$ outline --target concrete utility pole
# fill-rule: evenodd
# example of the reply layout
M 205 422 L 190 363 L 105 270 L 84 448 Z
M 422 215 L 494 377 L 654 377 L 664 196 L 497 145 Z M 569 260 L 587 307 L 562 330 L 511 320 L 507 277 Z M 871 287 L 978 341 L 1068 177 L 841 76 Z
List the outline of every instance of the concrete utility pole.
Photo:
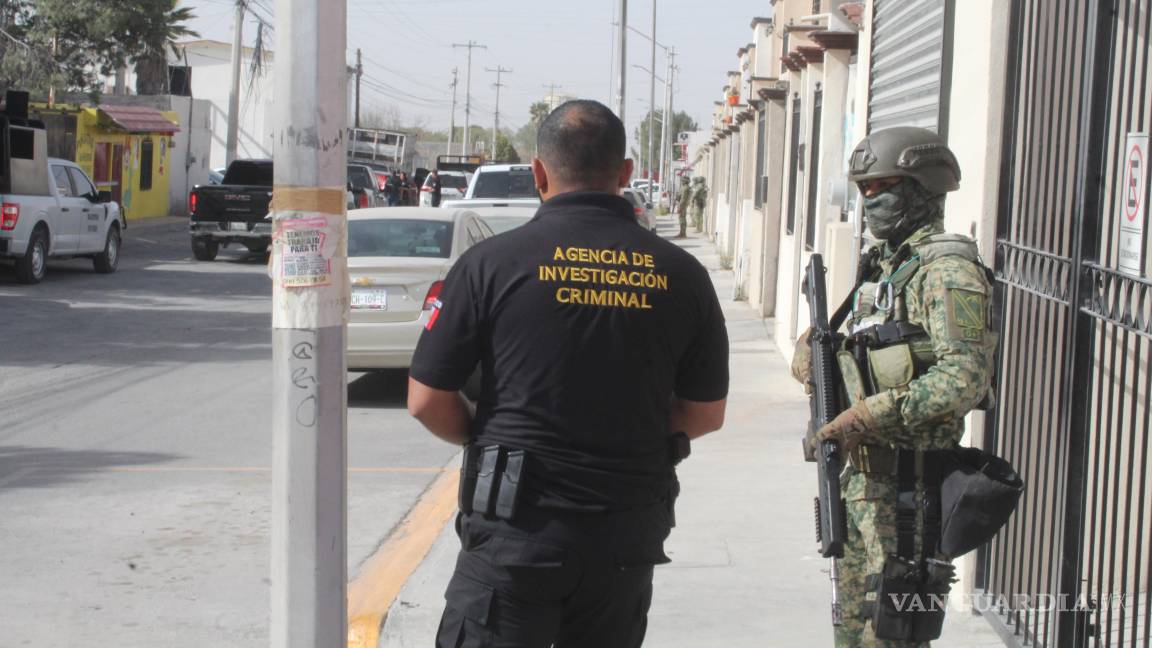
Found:
M 246 0 L 236 0 L 236 11 L 234 25 L 234 36 L 231 54 L 232 75 L 228 109 L 228 119 L 226 141 L 226 161 L 229 165 L 237 157 L 238 141 L 239 114 L 241 71 L 243 56 L 242 34 L 244 17 L 246 8 Z
M 448 138 L 447 155 L 451 155 L 454 141 L 455 118 L 457 101 L 458 73 L 458 69 L 454 67 L 452 71 L 453 79 L 451 86 L 453 91 L 452 100 L 452 105 L 450 119 L 450 126 Z
M 672 89 L 668 91 L 668 107 L 667 112 L 669 125 L 667 134 L 668 152 L 667 165 L 664 176 L 668 179 L 664 186 L 668 192 L 670 209 L 676 195 L 671 184 L 674 178 L 673 168 L 673 162 L 676 155 L 676 143 L 673 139 L 678 135 L 675 131 L 675 120 L 674 93 L 677 88 L 675 78 L 679 71 L 679 66 L 672 65 L 669 73 L 668 84 Z M 673 48 L 671 55 L 674 60 L 675 56 Z
M 542 86 L 549 89 L 548 98 L 549 111 L 555 110 L 558 106 L 558 102 L 556 100 L 556 89 L 564 87 L 562 85 L 552 83 L 546 84 Z
M 363 74 L 362 57 L 362 53 L 359 47 L 356 52 L 357 56 L 356 73 L 355 98 L 355 107 L 354 124 L 355 128 L 360 128 L 361 124 L 360 113 L 361 115 L 361 81 Z
M 272 321 L 273 367 L 273 439 L 270 645 L 274 648 L 309 648 L 347 645 L 347 523 L 346 332 L 350 298 L 345 201 L 347 139 L 346 0 L 277 0 L 275 87 L 273 133 L 275 149 L 272 256 L 269 270 L 273 281 Z
M 497 136 L 499 129 L 499 122 L 500 90 L 504 85 L 501 82 L 502 75 L 506 73 L 512 73 L 514 70 L 502 68 L 499 64 L 496 69 L 486 68 L 486 71 L 495 72 L 497 76 L 497 82 L 493 85 L 496 89 L 496 99 L 494 113 L 494 123 L 492 141 L 492 149 L 491 158 L 495 159 Z
M 465 119 L 462 155 L 470 155 L 470 103 L 471 97 L 470 93 L 471 83 L 472 50 L 476 48 L 487 49 L 486 46 L 478 44 L 471 40 L 466 44 L 453 44 L 453 48 L 467 48 L 468 52 L 467 58 L 466 87 L 465 114 Z
M 673 126 L 673 122 L 670 110 L 673 78 L 672 78 L 675 53 L 674 47 L 667 53 L 667 70 L 665 80 L 665 95 L 663 109 L 663 117 L 661 125 L 661 134 L 658 173 L 663 188 L 667 191 L 671 191 L 668 182 L 668 149 Z
M 648 145 L 646 170 L 648 181 L 647 187 L 648 203 L 654 203 L 652 194 L 654 179 L 652 173 L 653 168 L 652 163 L 655 150 L 654 146 L 655 108 L 655 91 L 656 77 L 655 73 L 656 57 L 656 34 L 657 0 L 652 0 L 651 64 L 649 69 L 650 73 L 650 99 L 649 103 L 650 109 L 648 135 Z
M 619 0 L 619 14 L 618 18 L 619 32 L 619 43 L 618 48 L 619 52 L 618 71 L 616 80 L 617 88 L 616 94 L 617 104 L 617 114 L 620 120 L 626 124 L 626 80 L 628 68 L 627 59 L 627 0 Z

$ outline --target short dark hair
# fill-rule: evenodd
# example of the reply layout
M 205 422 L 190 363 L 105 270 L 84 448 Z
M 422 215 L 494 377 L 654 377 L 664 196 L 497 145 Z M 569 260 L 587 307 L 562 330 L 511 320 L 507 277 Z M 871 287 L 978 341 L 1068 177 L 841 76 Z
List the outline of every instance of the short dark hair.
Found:
M 624 163 L 626 146 L 626 134 L 623 122 L 606 106 L 594 100 L 575 100 L 566 102 L 555 109 L 542 122 L 537 135 L 537 156 L 560 181 L 568 183 L 611 183 L 619 173 Z

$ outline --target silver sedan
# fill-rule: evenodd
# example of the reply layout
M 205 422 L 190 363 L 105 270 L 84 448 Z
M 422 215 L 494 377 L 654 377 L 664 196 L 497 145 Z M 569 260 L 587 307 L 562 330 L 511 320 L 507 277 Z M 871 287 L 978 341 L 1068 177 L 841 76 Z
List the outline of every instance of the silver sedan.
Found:
M 490 227 L 469 210 L 403 207 L 362 209 L 348 213 L 348 263 L 351 282 L 351 315 L 348 329 L 347 362 L 350 371 L 409 367 L 418 339 L 431 313 L 449 269 L 464 251 L 493 234 Z

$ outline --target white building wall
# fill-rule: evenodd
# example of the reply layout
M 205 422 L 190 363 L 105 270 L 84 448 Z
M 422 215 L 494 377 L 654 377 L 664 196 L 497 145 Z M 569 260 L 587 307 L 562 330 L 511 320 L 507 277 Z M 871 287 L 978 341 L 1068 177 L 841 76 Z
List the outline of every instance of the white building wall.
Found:
M 952 81 L 950 95 L 944 98 L 951 106 L 947 128 L 949 146 L 956 155 L 962 174 L 960 189 L 948 195 L 945 211 L 945 226 L 948 231 L 970 235 L 978 241 L 985 263 L 991 265 L 994 257 L 1002 138 L 1006 61 L 1003 55 L 1004 43 L 1009 42 L 1010 6 L 996 0 L 968 0 L 956 3 L 954 33 L 965 35 L 962 48 L 944 55 L 952 60 Z M 958 560 L 957 573 L 961 579 L 953 591 L 972 592 L 977 562 L 973 553 Z M 966 436 L 961 442 L 968 445 L 983 445 L 982 439 L 972 437 L 984 429 L 984 412 L 973 412 L 966 420 Z
M 189 65 L 192 69 L 192 97 L 208 101 L 209 143 L 208 168 L 225 167 L 229 99 L 231 88 L 231 43 L 201 40 L 177 44 L 177 54 L 169 52 L 170 65 Z M 237 156 L 241 158 L 272 158 L 272 105 L 274 98 L 272 54 L 265 54 L 262 72 L 255 76 L 251 73 L 253 50 L 245 47 L 241 68 L 239 130 Z M 127 86 L 130 90 L 135 88 L 135 70 L 128 70 Z
M 172 96 L 170 109 L 178 115 L 180 131 L 174 134 L 171 155 L 171 167 L 169 185 L 169 208 L 171 213 L 182 215 L 186 213 L 189 192 L 197 185 L 206 183 L 210 167 L 211 124 L 210 119 L 211 103 L 205 100 L 186 97 Z

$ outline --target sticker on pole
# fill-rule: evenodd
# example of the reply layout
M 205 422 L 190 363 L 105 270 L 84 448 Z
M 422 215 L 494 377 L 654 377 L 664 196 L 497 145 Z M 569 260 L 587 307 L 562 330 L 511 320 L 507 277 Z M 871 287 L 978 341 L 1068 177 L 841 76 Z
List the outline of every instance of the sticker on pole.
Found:
M 281 283 L 284 288 L 300 288 L 329 285 L 332 279 L 331 254 L 326 248 L 328 223 L 327 217 L 321 216 L 284 220 L 278 222 L 281 247 Z
M 1144 233 L 1147 210 L 1148 190 L 1148 154 L 1149 138 L 1148 134 L 1128 133 L 1122 162 L 1123 178 L 1119 191 L 1119 270 L 1136 277 L 1142 276 L 1144 267 Z

